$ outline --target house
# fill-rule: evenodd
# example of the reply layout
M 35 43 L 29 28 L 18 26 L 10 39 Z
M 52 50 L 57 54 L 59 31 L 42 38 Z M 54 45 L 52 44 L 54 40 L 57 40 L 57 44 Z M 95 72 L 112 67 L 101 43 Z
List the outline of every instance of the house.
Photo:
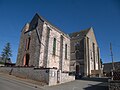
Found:
M 5 59 L 4 61 L 2 57 L 0 57 L 0 66 L 5 66 L 5 65 L 9 66 L 16 65 L 12 63 L 11 60 L 11 59 L 5 61 Z
M 4 66 L 4 63 L 1 56 L 0 58 L 0 66 Z
M 100 76 L 101 72 L 101 68 L 100 55 L 100 49 L 99 49 L 97 41 L 92 27 L 85 30 L 81 30 L 80 32 L 75 32 L 70 34 L 71 40 L 71 58 L 70 69 L 72 72 L 76 72 L 76 74 L 81 74 L 83 76 L 96 76 L 96 75 Z
M 106 76 L 110 77 L 111 75 L 111 71 L 113 70 L 113 66 L 111 61 L 110 63 L 103 63 L 103 74 Z M 120 73 L 120 62 L 115 62 L 113 63 L 114 65 L 114 70 L 118 72 L 119 71 Z

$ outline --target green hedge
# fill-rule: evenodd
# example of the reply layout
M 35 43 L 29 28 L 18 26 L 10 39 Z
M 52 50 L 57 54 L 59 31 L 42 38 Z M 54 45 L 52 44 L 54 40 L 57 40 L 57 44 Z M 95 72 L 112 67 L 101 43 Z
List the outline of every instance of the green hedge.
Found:
M 4 64 L 4 62 L 0 62 L 0 64 Z

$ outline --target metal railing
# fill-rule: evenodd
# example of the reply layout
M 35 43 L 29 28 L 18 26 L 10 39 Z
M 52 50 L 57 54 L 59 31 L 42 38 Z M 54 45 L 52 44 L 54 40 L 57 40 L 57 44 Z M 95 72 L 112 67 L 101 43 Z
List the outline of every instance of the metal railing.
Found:
M 113 80 L 120 80 L 120 70 L 115 70 L 117 71 L 113 71 Z

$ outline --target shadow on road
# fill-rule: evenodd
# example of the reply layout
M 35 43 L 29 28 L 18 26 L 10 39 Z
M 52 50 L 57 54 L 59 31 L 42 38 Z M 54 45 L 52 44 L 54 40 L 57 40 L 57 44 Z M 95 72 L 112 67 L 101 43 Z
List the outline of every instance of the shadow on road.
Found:
M 76 80 L 83 80 L 90 81 L 103 82 L 108 82 L 108 79 L 110 78 L 102 78 L 90 77 L 92 78 L 87 77 L 83 77 L 79 79 Z
M 89 86 L 83 89 L 86 90 L 108 90 L 108 86 L 107 83 L 99 83 L 101 84 L 93 85 L 89 84 Z
M 102 78 L 90 77 L 92 78 L 87 77 L 83 77 L 79 79 L 76 80 L 82 80 L 89 81 L 102 82 L 100 84 L 96 84 L 96 85 L 89 84 L 89 86 L 84 88 L 84 90 L 108 90 L 108 79 L 110 78 Z

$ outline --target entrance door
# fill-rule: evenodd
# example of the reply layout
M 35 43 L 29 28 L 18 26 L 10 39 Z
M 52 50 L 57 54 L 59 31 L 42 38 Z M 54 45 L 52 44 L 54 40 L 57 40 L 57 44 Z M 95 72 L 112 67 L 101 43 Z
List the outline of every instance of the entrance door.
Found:
M 80 78 L 80 66 L 78 65 L 76 65 L 76 71 L 75 78 L 78 79 Z
M 26 54 L 26 64 L 24 65 L 29 66 L 29 54 Z
M 79 74 L 80 68 L 80 66 L 78 65 L 76 65 L 76 73 Z

